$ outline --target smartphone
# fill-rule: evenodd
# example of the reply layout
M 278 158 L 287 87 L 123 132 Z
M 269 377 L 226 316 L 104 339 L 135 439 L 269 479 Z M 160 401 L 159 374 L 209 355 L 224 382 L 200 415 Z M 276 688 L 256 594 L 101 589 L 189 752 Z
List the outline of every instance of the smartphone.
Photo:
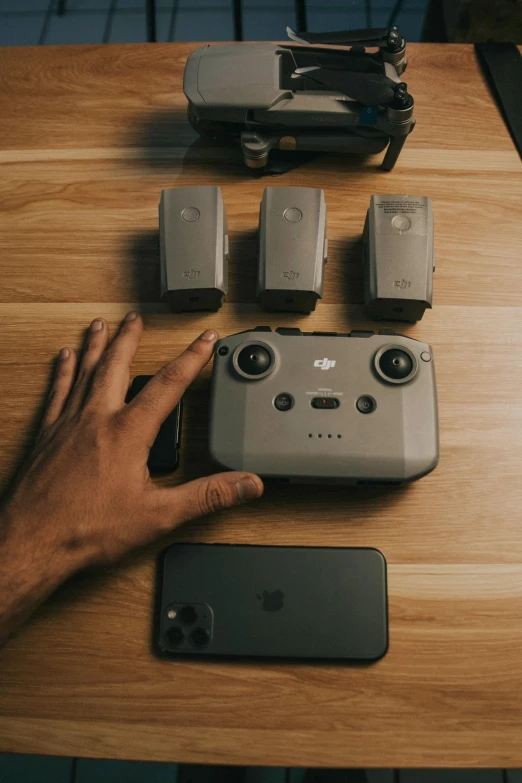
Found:
M 158 604 L 157 641 L 162 654 L 177 656 L 217 656 L 227 658 L 286 658 L 290 659 L 374 661 L 384 657 L 388 647 L 386 562 L 382 552 L 372 548 L 328 548 L 201 544 L 175 544 L 164 552 L 159 578 L 160 592 Z
M 164 421 L 149 452 L 148 467 L 150 472 L 156 474 L 165 474 L 174 472 L 179 464 L 181 432 L 182 406 L 182 399 Z M 134 378 L 127 394 L 126 402 L 130 402 L 140 392 L 153 376 L 149 375 L 141 375 Z

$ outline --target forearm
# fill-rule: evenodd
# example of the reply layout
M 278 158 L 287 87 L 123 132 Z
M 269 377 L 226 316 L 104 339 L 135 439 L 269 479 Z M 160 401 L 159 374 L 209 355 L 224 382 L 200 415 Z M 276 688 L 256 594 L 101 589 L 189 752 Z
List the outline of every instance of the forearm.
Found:
M 81 567 L 81 560 L 77 553 L 69 553 L 42 538 L 33 527 L 14 517 L 5 508 L 0 514 L 0 648 L 7 640 L 51 593 L 76 570 Z

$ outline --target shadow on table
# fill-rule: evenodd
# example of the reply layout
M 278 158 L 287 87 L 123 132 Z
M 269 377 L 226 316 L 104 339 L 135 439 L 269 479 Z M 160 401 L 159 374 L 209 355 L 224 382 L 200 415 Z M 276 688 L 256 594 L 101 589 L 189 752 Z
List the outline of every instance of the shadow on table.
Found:
M 362 237 L 349 239 L 335 240 L 340 247 L 338 254 L 340 261 L 335 267 L 335 271 L 339 273 L 339 278 L 336 282 L 339 288 L 337 292 L 337 297 L 339 297 L 339 289 L 341 293 L 340 298 L 347 310 L 354 304 L 360 304 L 364 301 L 363 280 L 363 261 L 362 257 L 363 249 Z M 329 278 L 331 274 L 327 264 L 326 274 Z
M 227 180 L 267 180 L 267 185 L 274 176 L 283 177 L 297 170 L 312 174 L 316 183 L 325 170 L 334 168 L 337 174 L 348 178 L 355 173 L 360 173 L 365 169 L 372 174 L 380 166 L 382 155 L 374 156 L 295 152 L 283 153 L 277 150 L 271 153 L 269 170 L 265 174 L 248 169 L 244 164 L 238 141 L 228 138 L 212 139 L 199 137 L 189 123 L 184 110 L 156 111 L 141 118 L 135 126 L 130 128 L 127 144 L 138 151 L 137 161 L 148 167 L 168 172 L 174 171 L 182 178 L 186 177 L 194 184 L 211 184 L 215 178 L 226 176 Z M 375 166 L 367 164 L 371 159 L 375 159 Z
M 159 233 L 158 229 L 150 229 L 130 237 L 126 253 L 128 257 L 134 278 L 134 301 L 140 303 L 145 302 L 150 303 L 161 302 L 160 283 L 160 266 Z
M 258 258 L 258 228 L 239 233 L 235 232 L 230 236 L 229 290 L 228 295 L 228 303 L 253 303 L 257 301 L 256 290 Z M 261 312 L 258 317 L 262 317 Z
M 190 125 L 185 111 L 179 110 L 159 110 L 146 114 L 140 115 L 135 125 L 131 125 L 128 129 L 128 143 L 134 148 L 143 150 L 143 162 L 147 162 L 152 166 L 164 164 L 156 164 L 157 157 L 164 150 L 175 149 L 188 146 L 199 137 Z
M 194 174 L 196 169 L 202 168 L 208 176 L 218 172 L 223 164 L 226 168 L 227 178 L 238 176 L 243 167 L 241 154 L 238 146 L 228 139 L 216 140 L 200 138 L 191 127 L 184 111 L 158 111 L 141 117 L 136 126 L 130 128 L 129 133 L 128 144 L 138 151 L 138 162 L 153 169 L 160 169 L 165 172 L 173 171 L 180 174 Z

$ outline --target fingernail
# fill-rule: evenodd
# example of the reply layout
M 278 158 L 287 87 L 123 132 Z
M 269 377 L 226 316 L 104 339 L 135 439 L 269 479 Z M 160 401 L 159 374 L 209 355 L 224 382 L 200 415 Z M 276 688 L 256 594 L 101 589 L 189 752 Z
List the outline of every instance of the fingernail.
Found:
M 257 498 L 261 495 L 258 485 L 250 478 L 246 477 L 237 482 L 237 491 L 240 502 L 246 502 Z
M 95 332 L 101 330 L 103 327 L 103 321 L 99 319 L 97 319 L 92 322 L 91 327 L 91 331 Z
M 217 334 L 214 330 L 207 330 L 200 335 L 200 339 L 210 342 L 214 341 L 216 340 L 218 335 Z
M 69 357 L 70 353 L 70 349 L 66 347 L 65 347 L 60 350 L 59 354 L 59 358 L 63 360 L 67 359 Z
M 135 312 L 130 312 L 125 316 L 124 321 L 125 322 L 129 322 L 134 321 L 137 317 L 137 313 Z

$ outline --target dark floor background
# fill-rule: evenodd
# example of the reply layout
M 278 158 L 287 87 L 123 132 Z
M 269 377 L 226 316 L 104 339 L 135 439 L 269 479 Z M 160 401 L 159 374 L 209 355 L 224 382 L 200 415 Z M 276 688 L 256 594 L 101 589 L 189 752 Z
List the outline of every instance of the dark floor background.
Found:
M 338 771 L 326 770 L 322 771 L 249 768 L 201 767 L 144 762 L 111 761 L 34 756 L 19 756 L 12 754 L 0 755 L 0 783 L 522 783 L 522 771 L 480 770 L 402 770 Z
M 145 0 L 67 0 L 67 10 L 64 16 L 57 15 L 57 0 L 0 0 L 0 45 L 70 44 L 79 43 L 124 43 L 146 41 Z M 157 12 L 157 41 L 197 41 L 230 40 L 234 38 L 232 0 L 156 0 Z M 310 31 L 334 29 L 355 29 L 370 26 L 386 26 L 396 0 L 353 0 L 344 3 L 340 0 L 309 0 L 306 4 L 308 27 Z M 243 39 L 248 40 L 284 40 L 286 25 L 295 26 L 295 3 L 291 0 L 243 0 Z M 419 41 L 428 0 L 404 0 L 395 21 L 407 41 Z

